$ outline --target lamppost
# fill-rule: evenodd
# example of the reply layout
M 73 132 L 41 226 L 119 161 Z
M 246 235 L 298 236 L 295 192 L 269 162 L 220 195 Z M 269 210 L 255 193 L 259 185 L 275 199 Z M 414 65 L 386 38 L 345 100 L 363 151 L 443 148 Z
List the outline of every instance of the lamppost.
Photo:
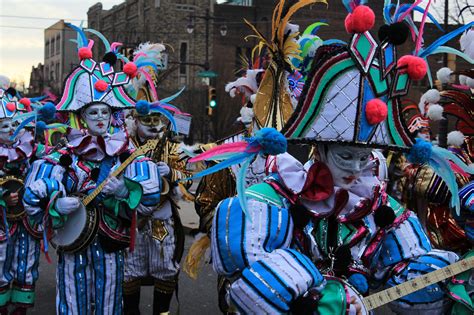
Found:
M 206 48 L 205 55 L 205 61 L 203 65 L 204 70 L 207 71 L 210 69 L 209 58 L 209 29 L 211 20 L 222 20 L 222 18 L 216 17 L 210 15 L 209 9 L 206 9 L 206 13 L 204 16 L 196 15 L 189 15 L 189 21 L 186 27 L 186 31 L 191 35 L 194 31 L 195 25 L 194 23 L 195 19 L 201 19 L 205 20 L 205 25 L 206 29 L 205 34 L 205 44 Z M 227 36 L 227 26 L 224 24 L 220 26 L 220 32 L 221 36 Z

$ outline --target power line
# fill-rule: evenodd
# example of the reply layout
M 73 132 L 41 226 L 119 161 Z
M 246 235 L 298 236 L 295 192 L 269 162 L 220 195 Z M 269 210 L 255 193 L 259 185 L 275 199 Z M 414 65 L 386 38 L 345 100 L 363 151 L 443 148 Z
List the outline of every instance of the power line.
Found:
M 63 18 L 44 17 L 29 16 L 25 16 L 9 15 L 0 15 L 0 17 L 6 18 L 10 18 L 29 19 L 48 20 L 61 20 L 80 21 L 85 21 L 88 19 L 81 19 Z

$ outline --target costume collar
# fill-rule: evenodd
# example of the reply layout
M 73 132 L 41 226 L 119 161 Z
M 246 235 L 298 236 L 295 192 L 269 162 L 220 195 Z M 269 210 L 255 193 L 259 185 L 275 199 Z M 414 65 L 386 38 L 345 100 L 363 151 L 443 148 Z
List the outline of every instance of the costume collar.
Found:
M 87 160 L 94 161 L 101 161 L 107 156 L 116 156 L 123 152 L 128 146 L 128 139 L 126 133 L 122 131 L 120 131 L 112 135 L 108 134 L 104 136 L 95 136 L 91 135 L 85 130 L 70 129 L 67 137 L 68 139 L 68 147 L 76 154 Z
M 16 162 L 32 156 L 34 147 L 34 138 L 32 134 L 27 131 L 23 131 L 23 132 L 15 143 L 7 145 L 8 144 L 0 144 L 0 158 L 6 158 L 7 163 Z

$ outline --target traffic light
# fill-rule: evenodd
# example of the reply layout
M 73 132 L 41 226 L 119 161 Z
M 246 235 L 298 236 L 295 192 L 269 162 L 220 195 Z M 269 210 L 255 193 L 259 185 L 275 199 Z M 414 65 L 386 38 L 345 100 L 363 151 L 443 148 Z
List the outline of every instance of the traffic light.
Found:
M 208 90 L 208 103 L 210 108 L 214 108 L 217 107 L 217 103 L 216 90 L 214 87 L 209 87 Z

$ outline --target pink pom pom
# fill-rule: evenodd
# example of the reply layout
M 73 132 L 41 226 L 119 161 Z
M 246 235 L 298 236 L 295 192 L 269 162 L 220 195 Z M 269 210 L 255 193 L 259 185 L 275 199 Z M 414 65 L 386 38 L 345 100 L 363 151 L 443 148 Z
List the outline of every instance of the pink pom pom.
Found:
M 423 58 L 416 56 L 409 55 L 405 55 L 398 60 L 397 66 L 403 73 L 407 73 L 411 80 L 420 80 L 426 75 L 427 71 L 427 66 L 426 62 Z
M 11 102 L 9 103 L 7 103 L 6 107 L 8 111 L 13 112 L 16 110 L 16 106 L 15 103 Z
M 101 80 L 97 81 L 94 85 L 94 88 L 99 92 L 105 92 L 107 90 L 108 86 L 108 85 L 105 81 Z
M 382 100 L 378 99 L 371 99 L 366 105 L 365 112 L 367 120 L 369 124 L 374 125 L 380 123 L 386 119 L 388 114 L 388 110 L 387 106 Z
M 352 34 L 354 33 L 354 30 L 352 24 L 352 14 L 350 13 L 346 16 L 345 20 L 344 25 L 345 23 L 345 28 L 347 33 Z
M 125 73 L 132 78 L 134 78 L 137 74 L 137 66 L 132 62 L 128 62 L 130 63 L 126 63 L 123 68 L 123 72 Z
M 89 59 L 93 58 L 92 57 L 92 50 L 90 48 L 86 47 L 83 47 L 79 49 L 78 54 L 80 60 Z
M 369 6 L 359 5 L 353 10 L 352 15 L 352 28 L 355 33 L 363 33 L 373 28 L 375 21 L 375 15 L 373 11 Z
M 23 105 L 24 105 L 25 109 L 29 111 L 31 111 L 31 103 L 30 99 L 26 98 L 21 98 L 19 102 Z

